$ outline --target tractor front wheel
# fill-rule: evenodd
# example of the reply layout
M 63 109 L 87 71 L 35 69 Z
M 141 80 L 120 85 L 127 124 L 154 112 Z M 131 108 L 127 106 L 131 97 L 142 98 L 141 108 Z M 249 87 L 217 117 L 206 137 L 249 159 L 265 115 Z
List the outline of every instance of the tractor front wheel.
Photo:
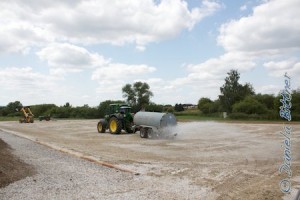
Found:
M 122 122 L 115 117 L 111 117 L 111 119 L 109 121 L 109 130 L 111 134 L 120 134 L 122 130 Z
M 98 134 L 99 133 L 104 133 L 106 129 L 106 126 L 107 122 L 106 124 L 104 120 L 100 120 L 97 125 Z

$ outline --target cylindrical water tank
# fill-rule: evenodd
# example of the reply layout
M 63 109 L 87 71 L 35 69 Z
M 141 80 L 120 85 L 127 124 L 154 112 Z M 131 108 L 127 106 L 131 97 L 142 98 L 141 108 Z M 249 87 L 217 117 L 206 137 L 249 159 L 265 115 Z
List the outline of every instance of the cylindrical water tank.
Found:
M 155 127 L 158 129 L 170 126 L 175 126 L 177 123 L 176 118 L 173 114 L 169 113 L 165 113 L 149 112 L 140 111 L 134 115 L 134 124 L 140 126 L 146 126 Z

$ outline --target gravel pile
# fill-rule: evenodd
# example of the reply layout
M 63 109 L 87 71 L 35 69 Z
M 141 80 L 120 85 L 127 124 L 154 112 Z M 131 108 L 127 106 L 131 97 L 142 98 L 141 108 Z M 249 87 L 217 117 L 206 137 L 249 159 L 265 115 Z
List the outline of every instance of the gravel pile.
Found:
M 25 199 L 31 200 L 38 199 L 117 199 L 198 199 L 203 191 L 196 192 L 197 188 L 190 186 L 188 182 L 184 183 L 184 181 L 176 185 L 173 180 L 169 180 L 163 177 L 153 177 L 142 175 L 136 175 L 101 166 L 94 163 L 71 156 L 46 147 L 25 139 L 6 133 L 0 131 L 0 138 L 12 147 L 14 154 L 25 162 L 33 167 L 36 173 L 21 180 L 15 182 L 3 188 L 0 188 L 0 199 L 4 200 Z

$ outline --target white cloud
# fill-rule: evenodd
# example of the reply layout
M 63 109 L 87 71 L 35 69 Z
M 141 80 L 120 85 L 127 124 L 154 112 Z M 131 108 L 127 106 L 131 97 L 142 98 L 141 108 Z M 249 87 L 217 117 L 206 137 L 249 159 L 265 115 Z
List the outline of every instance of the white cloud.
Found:
M 56 43 L 48 46 L 36 53 L 42 61 L 46 61 L 48 65 L 52 70 L 51 72 L 54 74 L 60 74 L 67 71 L 70 72 L 79 72 L 85 69 L 90 69 L 94 70 L 92 76 L 92 80 L 97 80 L 100 82 L 111 80 L 119 79 L 121 77 L 131 77 L 140 74 L 155 72 L 156 68 L 141 64 L 142 65 L 128 65 L 126 64 L 113 62 L 111 59 L 106 59 L 101 55 L 97 53 L 90 53 L 87 49 L 77 46 L 70 44 L 65 43 L 61 44 L 60 43 Z
M 48 38 L 48 33 L 40 27 L 38 27 L 26 22 L 12 22 L 6 25 L 2 24 L 6 22 L 1 23 L 1 19 L 0 21 L 0 53 L 7 52 L 18 52 L 25 53 L 29 51 L 32 46 L 40 46 L 46 43 L 47 42 L 49 42 L 53 39 L 49 36 Z M 1 18 L 1 13 L 0 16 Z
M 154 72 L 157 68 L 146 66 L 148 65 L 129 65 L 118 63 L 111 63 L 106 66 L 102 67 L 99 68 L 94 71 L 92 76 L 92 80 L 96 80 L 101 83 L 108 81 L 112 81 L 121 79 L 127 79 L 127 80 L 138 75 Z
M 212 75 L 213 76 L 223 75 L 225 73 L 229 71 L 227 70 L 234 69 L 238 69 L 239 71 L 243 71 L 248 70 L 254 67 L 255 67 L 256 64 L 252 61 L 253 57 L 251 54 L 246 54 L 242 52 L 229 52 L 224 54 L 217 58 L 213 58 L 206 61 L 200 64 L 196 65 L 190 65 L 186 68 L 190 71 L 194 73 L 198 73 L 201 77 L 205 78 L 208 76 L 202 75 L 207 73 Z
M 94 68 L 98 66 L 102 66 L 108 64 L 109 60 L 104 59 L 102 56 L 97 53 L 92 53 L 84 48 L 69 44 L 65 43 L 62 44 L 56 43 L 48 46 L 36 53 L 41 60 L 47 61 L 48 65 L 52 68 L 54 68 L 56 72 L 61 70 L 70 71 L 80 71 L 83 69 Z
M 300 44 L 300 22 L 299 17 L 300 1 L 296 0 L 287 0 L 283 1 L 279 0 L 272 0 L 258 6 L 253 9 L 253 14 L 249 16 L 240 18 L 239 20 L 233 20 L 221 26 L 220 30 L 220 34 L 218 38 L 218 43 L 224 47 L 228 51 L 252 51 L 275 50 L 289 48 L 299 48 Z
M 46 42 L 65 42 L 81 44 L 90 44 L 107 43 L 121 45 L 128 43 L 135 43 L 138 50 L 145 50 L 145 45 L 152 42 L 156 42 L 174 37 L 179 34 L 182 30 L 187 29 L 191 30 L 195 25 L 205 17 L 211 15 L 219 9 L 220 5 L 213 1 L 203 0 L 201 6 L 189 10 L 186 2 L 181 0 L 163 0 L 156 4 L 153 0 L 138 0 L 116 1 L 104 0 L 100 1 L 86 0 L 62 1 L 57 0 L 49 1 L 44 0 L 38 1 L 29 0 L 29 1 L 14 0 L 6 2 L 0 2 L 1 11 L 0 16 L 0 52 L 24 51 L 32 46 L 44 44 Z
M 36 72 L 35 73 L 31 67 L 12 67 L 8 68 L 0 69 L 0 86 L 1 84 L 0 92 L 6 94 L 10 94 L 4 99 L 6 100 L 1 99 L 1 101 L 11 102 L 12 101 L 19 100 L 23 103 L 50 103 L 55 101 L 59 103 L 59 100 L 62 96 L 62 94 L 66 94 L 66 88 L 60 84 L 60 79 L 54 76 L 51 76 Z M 26 101 L 22 100 L 26 99 Z
M 58 79 L 53 77 L 49 77 L 39 73 L 33 72 L 32 68 L 30 67 L 16 68 L 18 67 L 12 67 L 10 68 L 5 68 L 1 70 L 0 71 L 0 84 L 5 88 L 9 90 L 20 89 L 25 89 L 25 91 L 29 91 L 30 92 L 32 88 L 39 90 L 47 90 L 53 81 Z
M 283 89 L 284 88 L 277 85 L 272 85 L 272 84 L 270 85 L 262 85 L 258 87 L 256 93 L 267 94 L 272 94 L 276 95 L 280 92 L 279 91 Z
M 252 60 L 252 56 L 239 52 L 229 52 L 217 58 L 213 58 L 206 61 L 202 63 L 195 65 L 189 65 L 185 67 L 189 73 L 186 77 L 176 79 L 170 84 L 174 87 L 179 88 L 177 87 L 187 86 L 191 89 L 191 93 L 194 92 L 198 92 L 202 96 L 213 98 L 217 98 L 217 94 L 219 94 L 219 90 L 220 86 L 224 83 L 224 79 L 227 75 L 227 73 L 232 69 L 236 69 L 240 72 L 244 72 L 254 68 L 257 65 Z
M 282 77 L 286 72 L 291 76 L 292 76 L 294 80 L 293 81 L 300 83 L 300 62 L 296 59 L 288 59 L 290 60 L 274 61 L 267 62 L 263 64 L 272 76 L 278 77 Z

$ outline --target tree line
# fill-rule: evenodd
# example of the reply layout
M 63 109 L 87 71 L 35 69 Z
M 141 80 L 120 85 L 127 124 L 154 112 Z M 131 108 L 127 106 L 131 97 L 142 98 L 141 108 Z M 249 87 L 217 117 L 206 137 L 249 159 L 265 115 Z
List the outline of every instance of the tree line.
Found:
M 198 108 L 204 115 L 208 115 L 223 112 L 227 112 L 231 118 L 236 119 L 279 119 L 279 111 L 281 95 L 263 94 L 256 94 L 251 84 L 247 83 L 243 85 L 239 83 L 240 75 L 237 70 L 232 70 L 226 74 L 229 74 L 225 79 L 224 85 L 220 87 L 220 94 L 217 100 L 212 101 L 211 99 L 204 97 L 199 99 L 198 104 Z M 292 109 L 291 109 L 293 120 L 300 120 L 300 90 L 293 90 L 292 95 Z
M 44 116 L 50 116 L 56 118 L 69 118 L 88 119 L 92 119 L 103 118 L 107 113 L 109 109 L 109 104 L 129 104 L 132 108 L 132 112 L 137 112 L 142 109 L 146 111 L 157 112 L 170 112 L 174 111 L 171 105 L 166 106 L 157 104 L 150 102 L 150 98 L 154 94 L 150 91 L 150 87 L 147 83 L 139 82 L 135 82 L 133 85 L 127 84 L 122 88 L 123 98 L 124 96 L 125 100 L 108 100 L 100 102 L 99 106 L 91 107 L 87 105 L 74 107 L 68 102 L 62 106 L 58 106 L 54 104 L 31 105 L 30 108 L 35 117 Z M 7 106 L 0 107 L 0 116 L 9 117 L 19 117 L 23 115 L 19 110 L 23 105 L 19 100 L 14 102 L 10 102 Z

